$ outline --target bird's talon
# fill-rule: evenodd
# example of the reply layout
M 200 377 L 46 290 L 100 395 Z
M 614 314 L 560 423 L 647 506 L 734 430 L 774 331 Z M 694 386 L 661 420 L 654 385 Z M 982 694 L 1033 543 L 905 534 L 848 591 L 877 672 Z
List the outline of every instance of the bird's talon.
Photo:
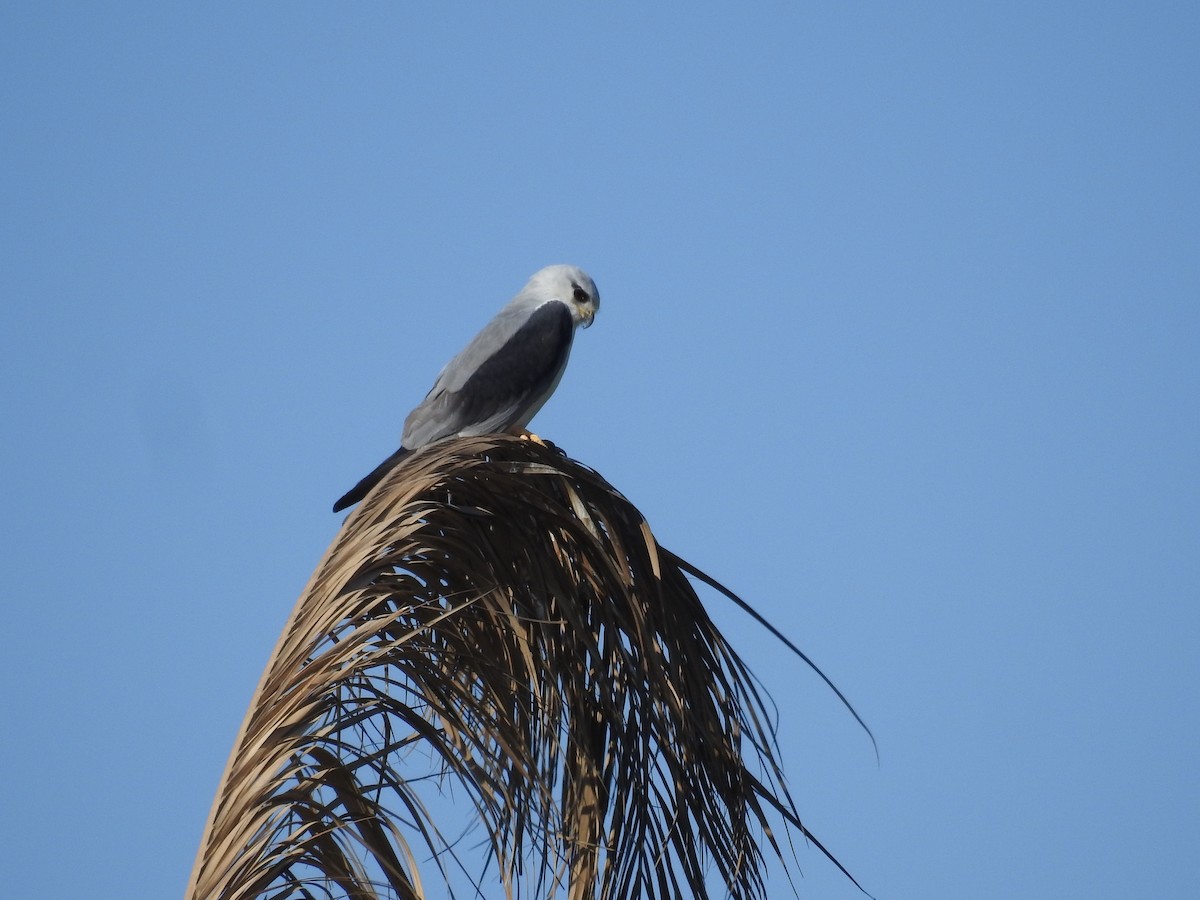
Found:
M 548 446 L 548 443 L 532 432 L 523 429 L 518 435 L 519 439 L 533 442 L 544 447 Z

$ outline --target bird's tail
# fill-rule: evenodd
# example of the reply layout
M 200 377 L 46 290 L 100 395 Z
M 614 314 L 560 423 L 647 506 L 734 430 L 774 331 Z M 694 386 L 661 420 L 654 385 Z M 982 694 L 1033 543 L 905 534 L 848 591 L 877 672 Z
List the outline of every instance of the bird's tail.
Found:
M 349 491 L 333 504 L 333 512 L 338 512 L 359 502 L 373 489 L 410 450 L 401 447 L 381 463 L 371 472 L 363 478 Z

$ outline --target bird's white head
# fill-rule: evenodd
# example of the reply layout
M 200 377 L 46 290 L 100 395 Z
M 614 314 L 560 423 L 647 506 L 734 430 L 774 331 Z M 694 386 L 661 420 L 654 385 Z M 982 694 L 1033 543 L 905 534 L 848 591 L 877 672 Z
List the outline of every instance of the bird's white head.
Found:
M 581 269 L 575 266 L 559 264 L 546 267 L 534 274 L 522 290 L 521 295 L 543 302 L 552 299 L 561 300 L 570 310 L 575 324 L 589 327 L 592 323 L 600 304 L 600 297 L 594 281 Z

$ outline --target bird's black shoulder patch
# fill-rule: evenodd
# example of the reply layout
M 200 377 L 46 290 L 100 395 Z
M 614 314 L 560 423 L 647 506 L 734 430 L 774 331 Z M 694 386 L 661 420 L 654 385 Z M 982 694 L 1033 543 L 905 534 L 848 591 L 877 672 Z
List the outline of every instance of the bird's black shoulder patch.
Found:
M 460 402 L 485 415 L 494 410 L 508 405 L 519 397 L 539 395 L 554 382 L 569 353 L 574 331 L 574 324 L 570 311 L 564 303 L 556 300 L 545 303 L 533 311 L 526 322 L 489 358 L 481 364 L 457 393 Z M 471 418 L 471 413 L 464 409 L 465 418 Z

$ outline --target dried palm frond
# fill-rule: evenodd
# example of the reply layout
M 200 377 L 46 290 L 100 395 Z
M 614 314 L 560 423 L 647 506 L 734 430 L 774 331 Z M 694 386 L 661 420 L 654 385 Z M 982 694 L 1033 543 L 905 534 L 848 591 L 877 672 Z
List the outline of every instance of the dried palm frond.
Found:
M 459 835 L 438 827 L 448 795 L 477 822 L 470 896 L 601 898 L 710 897 L 710 880 L 732 898 L 765 897 L 763 843 L 784 854 L 768 820 L 780 817 L 807 839 L 777 764 L 769 716 L 746 666 L 709 620 L 686 574 L 703 575 L 658 546 L 638 511 L 595 472 L 535 443 L 497 435 L 446 442 L 415 452 L 351 514 L 305 589 L 269 661 L 227 766 L 196 861 L 187 898 L 445 897 L 469 864 Z

